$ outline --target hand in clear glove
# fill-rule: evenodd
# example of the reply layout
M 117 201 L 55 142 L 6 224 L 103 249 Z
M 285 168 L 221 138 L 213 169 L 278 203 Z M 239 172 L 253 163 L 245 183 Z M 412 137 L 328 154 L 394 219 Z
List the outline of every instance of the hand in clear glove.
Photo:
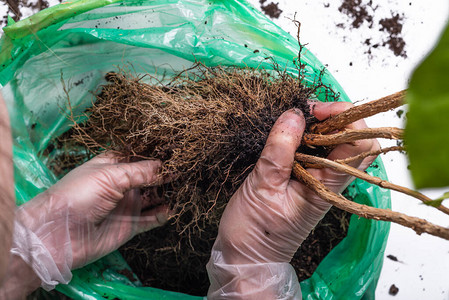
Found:
M 147 204 L 143 203 L 139 188 L 145 186 L 157 186 L 163 182 L 159 173 L 161 162 L 148 160 L 129 163 L 120 163 L 110 154 L 103 154 L 92 159 L 69 173 L 57 183 L 46 191 L 20 207 L 16 213 L 16 225 L 12 253 L 21 256 L 33 269 L 40 278 L 44 288 L 51 289 L 57 283 L 67 283 L 71 278 L 71 269 L 79 268 L 98 259 L 116 249 L 138 233 L 163 225 L 168 217 L 168 207 L 163 205 L 149 210 L 144 210 Z M 157 199 L 150 199 L 152 204 L 161 202 Z
M 331 205 L 317 196 L 304 185 L 291 177 L 295 151 L 299 147 L 305 127 L 305 121 L 301 111 L 295 109 L 286 112 L 279 117 L 272 129 L 260 158 L 253 170 L 239 189 L 233 196 L 227 206 L 220 222 L 218 237 L 214 245 L 208 267 L 211 284 L 208 295 L 209 299 L 301 299 L 300 287 L 294 271 L 289 263 L 297 249 L 329 209 Z M 352 179 L 351 177 L 328 168 L 323 169 L 309 169 L 308 171 L 333 191 L 339 193 L 343 191 Z M 332 160 L 347 158 L 379 147 L 376 140 L 363 140 L 348 144 L 337 145 L 327 157 Z M 323 120 L 347 109 L 352 105 L 348 103 L 311 103 L 316 119 Z M 354 167 L 365 170 L 375 158 L 374 156 L 349 163 Z M 349 124 L 348 128 L 356 129 L 365 128 L 364 120 Z

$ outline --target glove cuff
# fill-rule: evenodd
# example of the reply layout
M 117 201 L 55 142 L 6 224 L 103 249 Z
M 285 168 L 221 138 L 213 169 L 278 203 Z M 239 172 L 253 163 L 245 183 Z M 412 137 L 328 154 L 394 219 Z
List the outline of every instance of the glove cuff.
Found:
M 72 278 L 72 274 L 69 267 L 66 263 L 62 267 L 58 267 L 53 258 L 49 250 L 45 246 L 36 234 L 26 227 L 20 222 L 16 220 L 14 226 L 13 243 L 10 251 L 12 254 L 20 257 L 30 266 L 41 281 L 41 286 L 48 291 L 54 289 L 58 283 L 67 284 Z
M 208 299 L 277 299 L 289 300 L 294 299 L 300 300 L 302 298 L 300 286 L 295 272 L 292 266 L 288 263 L 261 263 L 234 265 L 224 263 L 221 250 L 212 249 L 211 257 L 207 265 L 207 270 L 211 284 L 208 293 Z

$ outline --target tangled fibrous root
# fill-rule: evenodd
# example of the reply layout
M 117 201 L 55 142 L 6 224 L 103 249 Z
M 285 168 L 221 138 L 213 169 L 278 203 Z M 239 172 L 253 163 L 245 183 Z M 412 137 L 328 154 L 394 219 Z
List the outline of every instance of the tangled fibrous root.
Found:
M 329 87 L 324 86 L 318 77 L 314 84 L 306 86 L 299 79 L 276 67 L 274 71 L 217 67 L 210 68 L 198 63 L 192 68 L 183 72 L 166 84 L 147 84 L 143 82 L 150 76 L 137 78 L 121 73 L 107 73 L 109 84 L 102 86 L 93 106 L 86 114 L 90 117 L 86 123 L 73 125 L 72 138 L 78 143 L 84 145 L 94 154 L 108 149 L 117 150 L 124 159 L 149 158 L 163 160 L 162 174 L 175 179 L 164 186 L 164 197 L 176 213 L 166 231 L 161 237 L 165 242 L 158 242 L 153 250 L 145 249 L 146 256 L 151 255 L 152 262 L 157 264 L 157 253 L 161 254 L 161 260 L 167 261 L 167 250 L 176 253 L 176 260 L 189 260 L 203 269 L 209 256 L 221 214 L 227 202 L 255 165 L 272 126 L 281 113 L 293 107 L 303 110 L 307 123 L 314 122 L 306 100 L 313 98 L 319 89 L 329 94 L 333 93 Z M 177 264 L 175 273 L 182 273 Z M 152 236 L 158 235 L 158 231 L 151 231 Z M 192 255 L 198 258 L 202 262 L 196 262 Z M 186 274 L 201 271 L 188 270 Z

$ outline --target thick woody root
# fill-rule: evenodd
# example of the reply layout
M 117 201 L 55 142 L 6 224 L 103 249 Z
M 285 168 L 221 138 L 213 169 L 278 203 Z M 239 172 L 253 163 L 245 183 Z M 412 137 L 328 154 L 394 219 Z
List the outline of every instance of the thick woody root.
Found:
M 303 138 L 303 142 L 310 146 L 328 146 L 354 142 L 361 139 L 382 138 L 401 140 L 403 136 L 403 129 L 390 127 L 378 128 L 370 128 L 358 130 L 345 129 L 331 134 L 325 134 L 338 130 L 351 123 L 361 119 L 402 105 L 405 91 L 404 91 L 349 109 L 322 122 L 312 125 L 311 130 L 315 133 L 306 133 Z M 447 239 L 449 238 L 449 228 L 438 226 L 425 220 L 386 210 L 355 204 L 341 196 L 333 193 L 324 187 L 320 182 L 316 180 L 299 164 L 295 163 L 293 174 L 305 183 L 326 201 L 342 209 L 366 218 L 394 222 L 413 229 L 419 234 L 424 232 Z M 399 146 L 362 153 L 354 157 L 336 161 L 332 161 L 322 158 L 299 153 L 295 155 L 296 160 L 311 168 L 330 168 L 359 178 L 376 185 L 403 193 L 420 200 L 425 203 L 433 200 L 418 192 L 369 175 L 347 165 L 351 161 L 391 151 L 403 151 L 405 147 Z M 449 208 L 439 204 L 436 208 L 444 213 L 449 215 Z
M 299 161 L 309 163 L 315 166 L 327 167 L 335 170 L 364 180 L 368 182 L 379 186 L 385 188 L 397 191 L 415 198 L 420 200 L 425 203 L 433 200 L 423 194 L 405 187 L 397 185 L 388 181 L 384 180 L 380 178 L 371 176 L 364 172 L 345 164 L 323 158 L 313 156 L 300 153 L 295 153 L 295 159 Z M 442 205 L 435 207 L 446 214 L 449 214 L 449 209 Z
M 324 121 L 311 126 L 311 132 L 316 133 L 325 134 L 344 127 L 358 120 L 366 118 L 375 115 L 379 113 L 388 111 L 392 109 L 400 106 L 404 104 L 404 99 L 406 91 L 405 90 L 368 103 L 357 106 L 347 110 L 346 111 L 335 116 L 333 116 Z
M 382 138 L 387 139 L 399 140 L 403 138 L 403 130 L 399 128 L 391 127 L 383 127 L 381 128 L 368 128 L 357 130 L 347 129 L 338 132 L 334 134 L 325 135 L 319 134 L 305 134 L 303 138 L 304 142 L 308 145 L 319 146 L 326 146 L 342 144 L 346 143 L 350 143 L 358 140 Z
M 406 91 L 405 90 L 361 105 L 355 106 L 343 112 L 333 116 L 323 121 L 311 125 L 310 129 L 310 133 L 306 133 L 303 138 L 303 143 L 310 146 L 328 146 L 354 142 L 355 140 L 381 138 L 399 140 L 403 138 L 403 129 L 393 127 L 375 128 L 368 128 L 359 130 L 343 129 L 346 126 L 354 122 L 398 107 L 404 104 L 404 99 Z M 336 133 L 328 134 L 335 131 Z
M 293 167 L 293 173 L 296 178 L 304 183 L 319 196 L 331 204 L 341 209 L 365 218 L 377 220 L 394 222 L 396 223 L 412 229 L 418 234 L 426 233 L 449 240 L 449 228 L 447 228 L 430 223 L 426 220 L 415 217 L 408 216 L 404 214 L 385 209 L 381 209 L 356 203 L 349 200 L 344 197 L 333 192 L 303 168 L 299 163 L 295 163 Z

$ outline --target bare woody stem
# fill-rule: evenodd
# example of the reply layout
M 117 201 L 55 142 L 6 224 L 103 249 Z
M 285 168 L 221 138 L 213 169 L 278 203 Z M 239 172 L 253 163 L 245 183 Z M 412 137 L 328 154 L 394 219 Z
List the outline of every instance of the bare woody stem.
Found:
M 323 199 L 329 203 L 339 208 L 364 218 L 378 220 L 394 222 L 414 230 L 417 234 L 426 233 L 449 240 L 449 228 L 447 228 L 433 224 L 417 217 L 413 217 L 386 209 L 376 208 L 356 203 L 349 200 L 344 197 L 333 192 L 303 168 L 299 163 L 295 162 L 293 166 L 293 175 Z
M 400 146 L 394 146 L 390 147 L 384 148 L 377 150 L 369 151 L 361 153 L 358 155 L 346 158 L 346 159 L 335 160 L 335 162 L 346 164 L 351 162 L 354 161 L 363 159 L 370 156 L 378 156 L 379 154 L 383 154 L 394 151 L 404 151 L 406 147 Z
M 366 118 L 374 115 L 381 112 L 385 112 L 392 109 L 400 106 L 404 104 L 405 90 L 393 94 L 374 101 L 351 108 L 337 115 L 331 117 L 324 121 L 311 126 L 311 132 L 325 134 L 344 127 L 360 119 Z
M 425 203 L 432 200 L 423 194 L 405 187 L 397 185 L 383 179 L 369 175 L 359 170 L 348 165 L 339 163 L 328 159 L 317 157 L 300 153 L 296 153 L 295 158 L 296 160 L 322 166 L 331 168 L 338 171 L 343 172 L 350 175 L 364 180 L 368 182 L 379 186 L 385 188 L 397 191 L 408 195 L 420 200 Z M 449 208 L 442 205 L 435 207 L 444 213 L 449 215 Z
M 402 139 L 403 135 L 403 130 L 399 128 L 391 127 L 383 127 L 379 128 L 366 128 L 357 130 L 349 129 L 332 134 L 327 135 L 317 134 L 305 134 L 303 138 L 303 142 L 308 145 L 320 146 L 339 145 L 337 144 L 349 143 L 353 142 L 357 140 L 368 139 L 380 138 L 393 139 L 397 140 Z

